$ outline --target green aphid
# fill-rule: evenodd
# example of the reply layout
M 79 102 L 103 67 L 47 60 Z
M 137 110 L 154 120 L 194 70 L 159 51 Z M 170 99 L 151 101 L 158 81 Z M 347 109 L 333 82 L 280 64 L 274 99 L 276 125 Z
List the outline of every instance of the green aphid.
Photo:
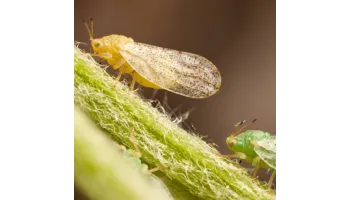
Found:
M 152 174 L 152 173 L 161 169 L 162 168 L 157 167 L 153 169 L 148 170 L 148 165 L 142 163 L 141 159 L 142 155 L 136 143 L 135 138 L 133 134 L 133 132 L 131 132 L 131 136 L 130 140 L 131 140 L 135 148 L 135 150 L 131 149 L 126 149 L 126 147 L 122 145 L 116 144 L 118 143 L 113 142 L 117 148 L 122 154 L 126 161 L 130 163 L 130 164 L 132 168 L 141 170 L 141 173 L 145 175 L 145 177 L 149 180 L 150 184 L 157 184 L 164 188 L 164 189 L 168 194 L 170 199 L 174 199 L 173 198 L 170 192 L 165 184 L 156 176 Z
M 115 143 L 116 146 L 122 154 L 125 159 L 130 163 L 132 167 L 136 169 L 141 169 L 139 170 L 143 171 L 141 172 L 146 174 L 148 170 L 148 166 L 140 161 L 141 155 L 140 153 L 135 151 L 135 150 L 130 149 L 126 149 L 126 147 L 122 145 L 117 144 Z
M 255 167 L 253 174 L 255 177 L 260 167 L 269 169 L 274 171 L 273 172 L 268 183 L 270 188 L 276 174 L 276 137 L 270 135 L 270 133 L 257 130 L 248 130 L 244 132 L 239 133 L 257 120 L 255 119 L 250 123 L 242 127 L 241 126 L 245 121 L 236 124 L 236 129 L 226 140 L 226 142 L 231 151 L 232 151 L 236 154 L 233 156 L 253 164 L 251 165 Z

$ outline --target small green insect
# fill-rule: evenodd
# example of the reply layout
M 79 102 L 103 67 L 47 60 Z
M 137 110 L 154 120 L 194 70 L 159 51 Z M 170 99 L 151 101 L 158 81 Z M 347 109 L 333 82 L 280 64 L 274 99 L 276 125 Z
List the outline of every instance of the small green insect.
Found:
M 235 125 L 236 129 L 226 140 L 226 142 L 231 151 L 235 153 L 234 157 L 236 157 L 242 160 L 252 163 L 252 166 L 256 166 L 254 170 L 253 175 L 255 177 L 260 167 L 269 169 L 274 170 L 268 182 L 270 188 L 276 174 L 276 137 L 270 135 L 270 133 L 257 130 L 249 130 L 241 132 L 256 121 L 256 118 L 252 122 L 246 125 L 242 126 L 246 121 L 241 121 Z
M 167 187 L 159 178 L 152 174 L 154 172 L 163 169 L 160 167 L 158 167 L 148 170 L 148 165 L 144 164 L 140 159 L 142 155 L 136 143 L 136 139 L 135 139 L 133 131 L 131 131 L 131 134 L 130 139 L 134 146 L 135 150 L 131 149 L 126 149 L 126 147 L 122 145 L 116 144 L 118 143 L 113 142 L 117 148 L 122 154 L 125 159 L 129 162 L 134 169 L 138 169 L 142 171 L 140 172 L 145 175 L 148 179 L 150 182 L 150 184 L 157 184 L 159 185 L 168 193 L 169 199 L 173 199 L 173 198 L 170 192 Z

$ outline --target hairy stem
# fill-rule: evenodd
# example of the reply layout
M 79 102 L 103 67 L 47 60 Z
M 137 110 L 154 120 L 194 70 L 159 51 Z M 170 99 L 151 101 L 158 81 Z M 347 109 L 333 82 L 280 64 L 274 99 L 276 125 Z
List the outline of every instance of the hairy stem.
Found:
M 151 199 L 164 200 L 168 200 L 172 199 L 168 192 L 160 185 L 148 180 L 145 174 L 140 173 L 140 170 L 134 170 L 109 139 L 103 131 L 99 128 L 79 109 L 75 107 L 75 115 L 74 156 L 75 182 L 77 186 L 81 190 L 91 199 L 116 200 L 116 199 L 125 200 L 147 200 Z
M 204 199 L 275 199 L 275 194 L 267 186 L 260 183 L 253 178 L 241 167 L 228 161 L 227 159 L 217 156 L 218 152 L 198 137 L 185 131 L 172 122 L 166 114 L 159 112 L 156 108 L 152 107 L 150 102 L 142 99 L 134 92 L 130 92 L 127 87 L 122 84 L 118 84 L 118 88 L 114 88 L 114 81 L 95 61 L 75 47 L 74 74 L 75 78 L 74 85 L 75 86 L 74 97 L 75 103 L 88 113 L 90 117 L 104 129 L 111 139 L 129 148 L 133 148 L 133 145 L 129 138 L 131 129 L 133 130 L 139 148 L 142 154 L 142 160 L 152 167 L 166 167 L 162 171 L 170 181 L 176 183 L 180 190 L 184 192 L 188 191 L 197 197 Z

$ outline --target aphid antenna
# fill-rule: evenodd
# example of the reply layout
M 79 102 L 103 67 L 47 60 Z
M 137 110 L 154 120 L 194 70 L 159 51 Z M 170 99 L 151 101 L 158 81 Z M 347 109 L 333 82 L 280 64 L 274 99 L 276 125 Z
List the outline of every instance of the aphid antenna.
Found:
M 235 124 L 235 129 L 236 129 L 246 122 L 246 120 L 243 120 Z
M 94 25 L 93 27 L 93 21 L 92 17 L 90 17 L 90 21 L 91 31 L 90 29 L 87 22 L 83 19 L 84 20 L 82 20 L 88 32 L 90 39 L 91 42 L 93 39 L 93 31 L 94 27 L 93 29 Z
M 249 123 L 245 125 L 236 131 L 236 130 L 231 133 L 232 136 L 234 136 L 241 132 L 250 126 L 258 120 L 256 118 Z M 242 125 L 245 121 L 245 120 L 242 121 L 236 124 L 236 128 Z
M 240 121 L 234 125 L 235 127 L 232 133 L 231 134 L 235 133 L 241 125 L 245 123 L 246 121 L 247 120 L 243 120 L 241 121 Z

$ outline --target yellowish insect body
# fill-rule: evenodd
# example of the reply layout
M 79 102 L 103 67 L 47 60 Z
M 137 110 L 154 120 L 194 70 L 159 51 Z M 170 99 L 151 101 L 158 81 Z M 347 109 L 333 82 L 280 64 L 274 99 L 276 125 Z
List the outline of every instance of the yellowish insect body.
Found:
M 219 89 L 221 85 L 221 77 L 219 72 L 215 65 L 205 58 L 198 55 L 150 45 L 136 42 L 131 38 L 124 36 L 114 34 L 97 39 L 93 39 L 92 35 L 86 23 L 85 24 L 89 32 L 92 47 L 95 53 L 94 55 L 106 60 L 114 69 L 118 69 L 119 73 L 116 81 L 119 81 L 121 75 L 125 73 L 129 74 L 134 78 L 130 88 L 133 88 L 135 81 L 141 85 L 146 87 L 158 89 L 164 89 L 185 96 L 192 98 L 206 98 L 216 93 Z
M 97 39 L 93 39 L 91 42 L 94 52 L 97 52 L 100 57 L 106 60 L 114 69 L 118 69 L 125 64 L 125 61 L 120 53 L 120 49 L 124 46 L 123 45 L 134 41 L 132 39 L 124 36 L 116 35 L 109 35 L 111 36 L 107 36 Z M 132 68 L 128 70 L 124 68 L 124 73 L 129 73 L 134 70 Z
M 134 43 L 133 39 L 122 35 L 118 35 L 114 34 L 97 39 L 93 39 L 91 42 L 94 51 L 97 52 L 100 57 L 107 60 L 108 64 L 112 66 L 114 70 L 115 69 L 123 68 L 119 72 L 120 74 L 127 73 L 132 75 L 133 79 L 141 85 L 151 88 L 158 89 L 162 88 L 154 84 L 138 74 L 126 61 L 121 54 L 120 51 L 126 43 Z

